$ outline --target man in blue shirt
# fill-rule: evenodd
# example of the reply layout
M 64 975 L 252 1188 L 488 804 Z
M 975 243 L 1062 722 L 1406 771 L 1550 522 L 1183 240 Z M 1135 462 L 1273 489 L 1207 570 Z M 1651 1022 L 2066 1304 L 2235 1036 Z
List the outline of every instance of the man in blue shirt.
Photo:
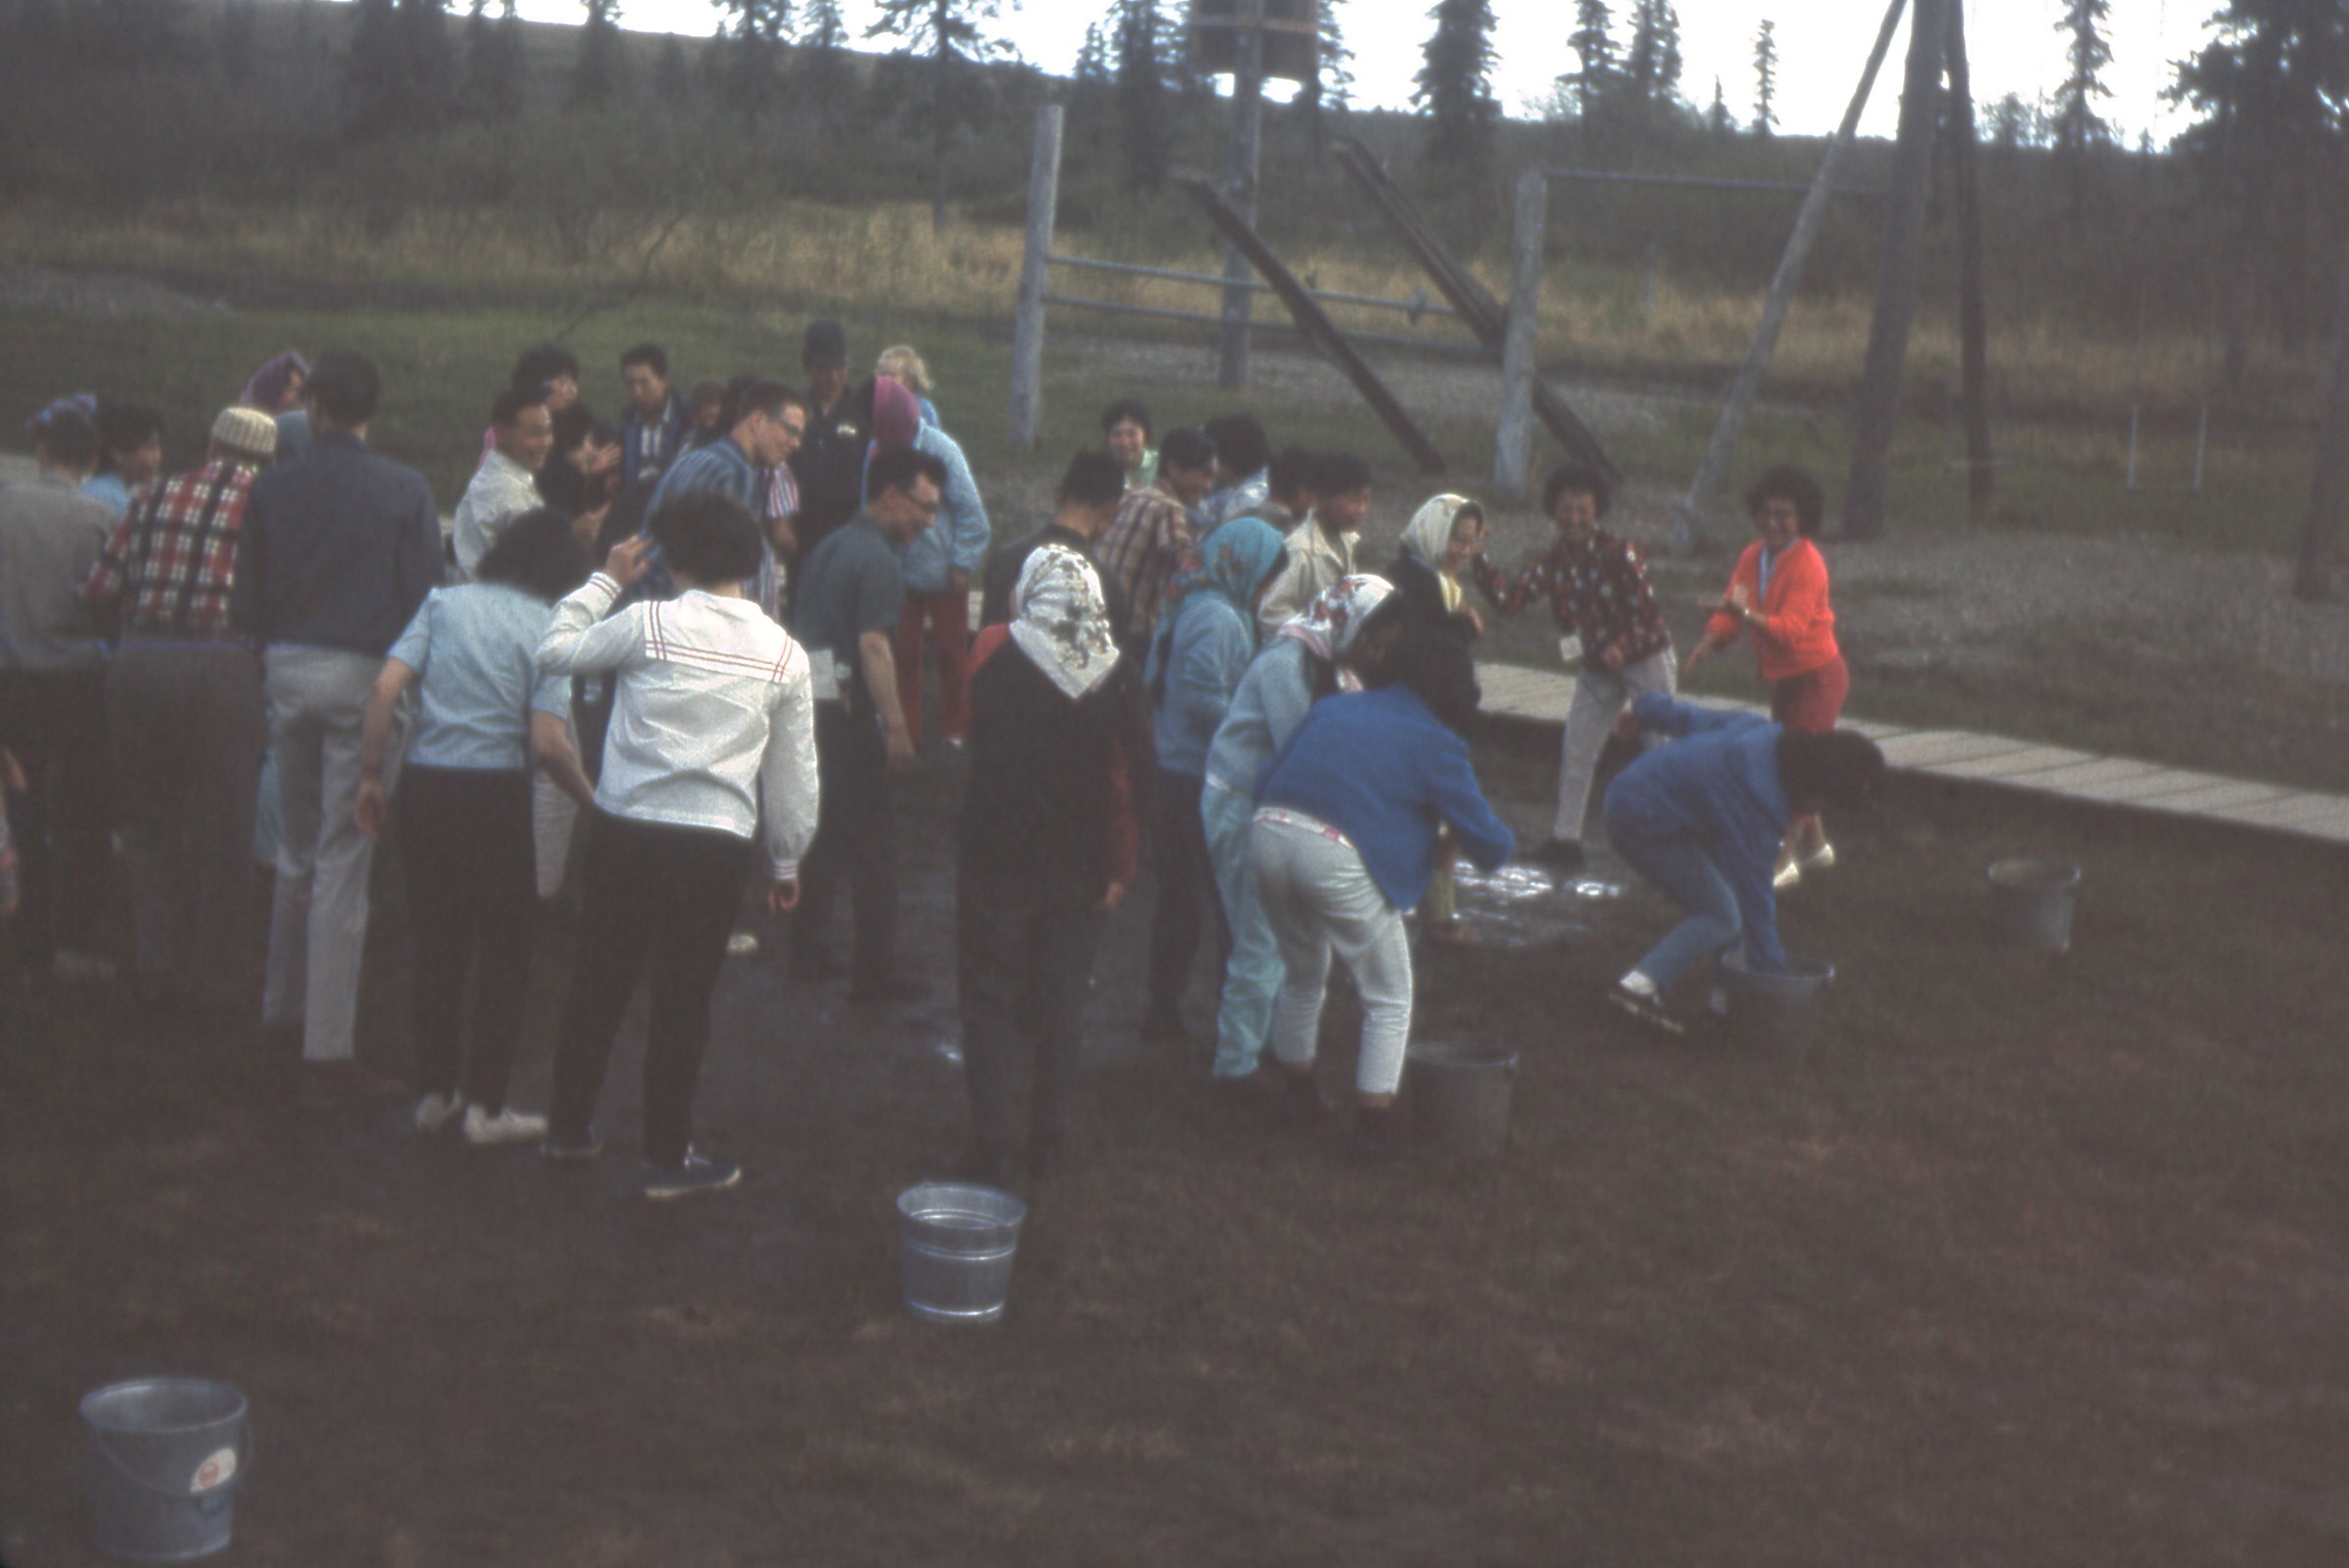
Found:
M 649 518 L 672 496 L 712 491 L 734 500 L 761 522 L 762 559 L 758 577 L 745 585 L 745 593 L 779 620 L 783 573 L 777 557 L 789 558 L 792 546 L 787 521 L 764 518 L 765 473 L 790 460 L 806 430 L 807 409 L 799 395 L 780 382 L 755 378 L 742 385 L 734 399 L 734 421 L 726 435 L 683 454 L 662 474 L 643 510 Z M 669 589 L 666 573 L 656 565 L 653 574 L 655 592 L 665 594 Z

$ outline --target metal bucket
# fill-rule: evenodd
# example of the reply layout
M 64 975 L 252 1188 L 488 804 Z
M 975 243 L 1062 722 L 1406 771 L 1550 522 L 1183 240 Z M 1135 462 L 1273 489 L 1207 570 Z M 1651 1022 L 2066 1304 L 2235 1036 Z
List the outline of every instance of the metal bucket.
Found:
M 229 1545 L 234 1495 L 246 1481 L 251 1457 L 246 1396 L 226 1383 L 195 1378 L 153 1377 L 111 1384 L 84 1395 L 79 1407 L 91 1442 L 90 1493 L 95 1546 L 109 1555 L 140 1561 L 180 1561 L 208 1555 Z
M 906 1306 L 917 1316 L 936 1322 L 979 1322 L 997 1320 L 1004 1311 L 1025 1204 L 1012 1194 L 978 1184 L 942 1183 L 919 1184 L 900 1195 L 902 1290 Z
M 1422 1042 L 1408 1047 L 1404 1090 L 1419 1136 L 1446 1154 L 1482 1159 L 1499 1157 L 1505 1148 L 1514 1080 L 1519 1062 L 1517 1052 L 1492 1044 Z
M 1717 967 L 1726 992 L 1727 1020 L 1731 1036 L 1749 1047 L 1800 1062 L 1816 1041 L 1834 976 L 1833 966 L 1822 961 L 1789 956 L 1785 974 L 1762 974 L 1750 969 L 1742 946 L 1722 955 Z
M 1998 927 L 2008 944 L 2031 952 L 2067 953 L 2082 871 L 2067 863 L 2031 859 L 2012 859 L 1993 864 L 1988 872 Z

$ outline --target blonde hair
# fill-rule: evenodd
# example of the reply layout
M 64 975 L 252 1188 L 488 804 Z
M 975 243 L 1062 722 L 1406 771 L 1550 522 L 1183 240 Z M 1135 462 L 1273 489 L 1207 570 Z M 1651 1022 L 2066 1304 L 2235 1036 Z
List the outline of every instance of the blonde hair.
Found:
M 876 374 L 893 376 L 919 397 L 927 395 L 932 389 L 933 383 L 924 362 L 913 346 L 897 345 L 885 349 L 880 355 L 876 364 Z

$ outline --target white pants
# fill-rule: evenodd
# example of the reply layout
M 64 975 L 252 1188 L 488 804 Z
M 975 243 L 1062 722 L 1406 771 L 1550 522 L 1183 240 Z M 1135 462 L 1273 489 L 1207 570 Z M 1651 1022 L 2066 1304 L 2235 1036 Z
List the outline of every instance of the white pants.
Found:
M 1564 725 L 1558 792 L 1551 837 L 1579 843 L 1594 773 L 1614 720 L 1629 700 L 1650 692 L 1675 695 L 1677 671 L 1670 646 L 1611 674 L 1587 661 L 1578 673 L 1575 694 Z
M 553 900 L 562 890 L 571 846 L 580 812 L 579 804 L 546 770 L 533 762 L 531 772 L 533 838 L 536 893 L 540 900 Z M 575 753 L 579 745 L 575 720 L 567 713 L 563 720 Z
M 1259 811 L 1250 831 L 1256 893 L 1280 946 L 1284 972 L 1273 1013 L 1270 1044 L 1277 1060 L 1294 1069 L 1314 1062 L 1332 951 L 1344 960 L 1360 994 L 1365 1012 L 1356 1085 L 1362 1094 L 1392 1094 L 1400 1085 L 1414 994 L 1409 938 L 1402 916 L 1371 879 L 1357 850 L 1314 819 L 1293 812 Z

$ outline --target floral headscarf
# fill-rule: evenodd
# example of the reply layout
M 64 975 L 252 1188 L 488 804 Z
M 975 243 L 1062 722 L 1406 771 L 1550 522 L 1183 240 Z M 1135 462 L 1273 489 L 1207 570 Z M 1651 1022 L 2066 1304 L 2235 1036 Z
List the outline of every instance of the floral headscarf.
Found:
M 1482 506 L 1467 497 L 1449 493 L 1436 495 L 1422 506 L 1405 529 L 1401 543 L 1402 551 L 1417 558 L 1432 572 L 1442 591 L 1446 613 L 1458 613 L 1463 593 L 1458 583 L 1443 570 L 1457 517 L 1465 509 L 1475 508 L 1482 517 Z
M 1350 649 L 1363 625 L 1395 590 L 1388 581 L 1372 575 L 1352 575 L 1341 578 L 1278 629 L 1275 635 L 1300 641 L 1321 660 L 1334 664 Z M 1348 685 L 1349 673 L 1340 666 L 1340 685 Z
M 1080 554 L 1062 545 L 1044 543 L 1028 557 L 1011 599 L 1014 617 L 1008 636 L 1030 659 L 1071 700 L 1083 699 L 1110 676 L 1119 656 L 1099 580 L 1092 566 Z

